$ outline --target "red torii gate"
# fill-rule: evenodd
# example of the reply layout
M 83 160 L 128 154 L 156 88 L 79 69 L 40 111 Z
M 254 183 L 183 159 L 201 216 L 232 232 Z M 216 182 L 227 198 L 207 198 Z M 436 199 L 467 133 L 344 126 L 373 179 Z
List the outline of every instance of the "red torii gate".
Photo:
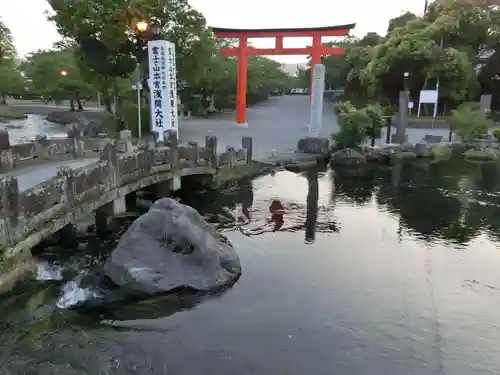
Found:
M 216 38 L 235 38 L 239 39 L 239 46 L 232 48 L 223 48 L 220 53 L 224 56 L 238 56 L 236 120 L 237 125 L 246 126 L 247 65 L 249 56 L 278 55 L 312 55 L 312 67 L 316 64 L 321 64 L 321 55 L 339 55 L 345 53 L 343 48 L 328 47 L 322 44 L 322 37 L 347 36 L 351 30 L 356 26 L 353 24 L 336 26 L 311 28 L 291 29 L 240 29 L 212 28 Z M 312 46 L 308 46 L 303 48 L 283 48 L 283 37 L 312 37 L 313 41 Z M 254 48 L 248 45 L 248 38 L 275 38 L 275 48 Z M 312 79 L 313 69 L 311 69 L 311 83 Z

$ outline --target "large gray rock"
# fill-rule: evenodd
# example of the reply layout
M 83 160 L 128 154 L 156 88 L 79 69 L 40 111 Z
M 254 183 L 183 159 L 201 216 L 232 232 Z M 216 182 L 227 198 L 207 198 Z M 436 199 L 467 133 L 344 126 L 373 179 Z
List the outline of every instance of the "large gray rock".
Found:
M 422 157 L 422 158 L 430 156 L 432 148 L 429 144 L 423 143 L 417 143 L 414 148 L 414 153 L 415 153 L 417 157 Z
M 331 159 L 331 164 L 346 165 L 358 165 L 366 163 L 366 159 L 362 154 L 355 150 L 349 148 L 345 148 L 338 151 L 332 154 Z
M 319 154 L 327 156 L 330 150 L 330 144 L 328 138 L 316 137 L 304 137 L 306 138 L 301 138 L 298 142 L 297 148 L 299 152 Z
M 389 162 L 395 152 L 393 149 L 389 148 L 368 147 L 363 150 L 364 152 L 364 156 L 367 162 Z
M 154 294 L 168 292 L 180 287 L 186 287 L 201 291 L 209 291 L 217 289 L 235 281 L 241 275 L 241 265 L 237 254 L 228 240 L 211 225 L 207 223 L 197 211 L 172 199 L 165 198 L 155 202 L 147 213 L 138 218 L 127 230 L 105 264 L 105 272 L 112 281 L 130 293 L 139 293 Z

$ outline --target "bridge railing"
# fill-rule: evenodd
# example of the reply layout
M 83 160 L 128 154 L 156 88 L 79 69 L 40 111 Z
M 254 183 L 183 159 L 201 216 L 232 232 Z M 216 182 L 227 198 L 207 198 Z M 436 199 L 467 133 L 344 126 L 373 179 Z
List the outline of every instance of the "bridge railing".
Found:
M 131 147 L 130 134 L 126 131 L 120 140 L 105 139 L 101 144 L 103 148 L 96 162 L 77 169 L 59 167 L 56 176 L 49 176 L 47 180 L 24 191 L 20 191 L 17 175 L 21 172 L 0 174 L 0 249 L 11 248 L 28 236 L 36 243 L 70 223 L 74 220 L 74 215 L 80 212 L 90 212 L 126 194 L 169 179 L 175 175 L 204 174 L 214 174 L 221 168 L 231 168 L 241 164 L 249 164 L 252 160 L 252 137 L 243 137 L 241 149 L 228 148 L 226 152 L 217 153 L 217 137 L 205 137 L 205 146 L 200 146 L 194 141 L 185 146 L 179 145 L 177 138 L 170 135 L 165 143 L 159 143 L 153 140 L 141 142 L 138 147 Z M 65 140 L 67 145 L 73 143 L 73 149 L 67 147 L 76 158 L 85 151 L 85 141 L 76 137 Z M 16 155 L 13 147 L 0 152 Z

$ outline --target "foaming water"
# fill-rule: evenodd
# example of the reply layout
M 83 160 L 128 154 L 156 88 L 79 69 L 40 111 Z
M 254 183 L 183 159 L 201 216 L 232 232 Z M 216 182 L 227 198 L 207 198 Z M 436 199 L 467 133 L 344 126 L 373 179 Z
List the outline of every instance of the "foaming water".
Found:
M 62 281 L 63 279 L 63 272 L 62 268 L 54 265 L 46 261 L 40 261 L 36 263 L 36 280 L 41 281 L 51 281 L 49 280 Z
M 57 299 L 56 304 L 57 308 L 66 309 L 77 306 L 81 304 L 90 300 L 96 300 L 102 298 L 102 294 L 94 287 L 82 287 L 81 284 L 83 275 L 79 275 L 78 277 L 68 282 L 64 283 L 61 289 L 61 296 Z
M 495 165 L 477 165 L 452 160 L 436 164 L 411 163 L 387 167 L 294 174 L 284 171 L 253 180 L 243 180 L 225 191 L 200 193 L 186 191 L 180 200 L 196 208 L 226 234 L 237 250 L 243 264 L 243 275 L 231 289 L 215 296 L 166 296 L 110 306 L 96 314 L 67 308 L 106 295 L 105 289 L 90 277 L 106 257 L 97 255 L 111 251 L 115 241 L 99 244 L 87 239 L 89 246 L 66 259 L 51 262 L 62 265 L 63 280 L 47 276 L 24 293 L 0 305 L 0 312 L 10 324 L 0 336 L 0 363 L 8 363 L 11 373 L 81 374 L 166 374 L 360 374 L 395 375 L 406 374 L 459 375 L 500 373 L 497 344 L 500 339 L 499 290 L 500 179 Z M 21 327 L 14 324 L 23 315 L 39 317 L 35 322 Z M 55 248 L 50 251 L 52 261 L 57 251 L 66 251 Z M 45 263 L 42 274 L 52 274 Z

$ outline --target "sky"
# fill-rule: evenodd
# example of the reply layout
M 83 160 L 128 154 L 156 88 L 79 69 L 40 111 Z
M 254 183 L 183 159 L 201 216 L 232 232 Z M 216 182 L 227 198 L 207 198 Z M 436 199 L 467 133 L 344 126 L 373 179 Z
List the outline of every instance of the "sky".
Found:
M 278 0 L 189 0 L 190 4 L 204 15 L 209 25 L 230 28 L 278 28 L 328 26 L 357 23 L 352 35 L 360 36 L 372 31 L 384 34 L 387 28 L 388 21 L 406 11 L 422 14 L 425 0 L 308 0 L 304 1 Z M 60 39 L 54 25 L 47 21 L 44 12 L 51 8 L 45 0 L 0 0 L 0 17 L 13 33 L 15 45 L 21 57 L 34 50 L 50 48 L 54 42 Z M 301 38 L 284 39 L 284 47 L 304 47 L 311 41 Z M 273 59 L 286 63 L 293 63 L 305 61 L 305 56 L 277 56 Z M 264 48 L 273 46 L 273 40 L 267 39 L 251 40 L 253 45 Z

